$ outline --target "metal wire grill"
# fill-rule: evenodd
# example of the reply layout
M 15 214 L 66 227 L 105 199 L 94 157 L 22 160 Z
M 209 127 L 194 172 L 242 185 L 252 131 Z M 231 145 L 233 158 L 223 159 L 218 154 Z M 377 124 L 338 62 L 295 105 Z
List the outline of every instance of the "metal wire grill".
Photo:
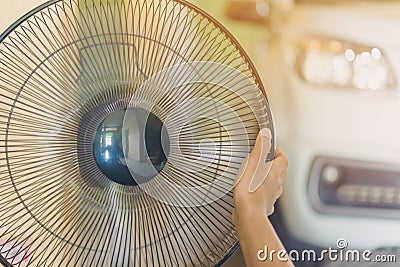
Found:
M 6 31 L 0 38 L 0 253 L 3 263 L 15 266 L 215 266 L 238 244 L 231 218 L 233 203 L 231 190 L 237 169 L 253 144 L 260 127 L 272 127 L 272 118 L 263 94 L 262 84 L 247 56 L 228 32 L 215 21 L 199 9 L 184 1 L 172 0 L 61 0 L 48 2 L 25 16 Z M 172 153 L 165 167 L 153 181 L 141 186 L 126 186 L 111 181 L 98 169 L 93 156 L 93 140 L 95 130 L 108 114 L 114 111 L 134 107 L 148 108 L 147 103 L 151 103 L 151 111 L 165 123 L 171 138 L 171 149 L 178 149 L 184 157 L 179 158 Z M 180 186 L 199 186 L 213 182 L 217 176 L 223 178 L 217 189 L 218 197 L 202 205 L 169 205 L 170 188 L 160 186 L 161 179 Z M 235 70 L 252 83 L 233 77 L 233 73 L 200 68 L 202 82 L 185 84 L 185 71 L 179 72 L 180 77 L 157 75 L 174 66 L 200 61 L 217 63 Z M 163 94 L 159 88 L 142 88 L 153 77 L 161 88 L 178 79 L 181 83 L 179 89 Z M 226 108 L 216 108 L 207 102 L 191 102 L 187 100 L 206 98 L 215 100 Z M 148 190 L 153 190 L 164 196 L 162 200 L 148 195 Z M 185 116 L 196 119 L 185 125 L 177 123 Z M 205 140 L 211 140 L 212 146 L 198 147 Z M 190 200 L 191 195 L 183 193 L 182 198 Z M 220 83 L 204 82 L 217 79 Z M 240 117 L 240 125 L 234 117 Z M 199 170 L 194 172 L 185 167 Z

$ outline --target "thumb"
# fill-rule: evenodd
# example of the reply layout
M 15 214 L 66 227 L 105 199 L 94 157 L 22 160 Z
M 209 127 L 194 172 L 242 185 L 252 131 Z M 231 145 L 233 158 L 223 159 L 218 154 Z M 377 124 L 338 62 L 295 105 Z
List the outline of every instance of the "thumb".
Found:
M 265 143 L 271 143 L 271 133 L 269 129 L 263 128 L 259 133 L 256 139 L 255 144 L 252 151 L 244 160 L 239 169 L 237 173 L 235 182 L 234 187 L 240 182 L 245 183 L 246 187 L 249 186 L 253 178 L 258 165 L 265 159 L 268 153 L 269 149 L 268 147 L 265 147 Z M 250 175 L 243 175 L 247 173 Z
M 272 165 L 272 161 L 266 161 L 267 157 L 272 145 L 271 141 L 272 137 L 271 131 L 265 128 L 260 131 L 261 138 L 261 142 L 255 151 L 258 155 L 253 159 L 256 163 L 255 171 L 253 172 L 253 176 L 249 188 L 249 192 L 251 193 L 255 191 L 262 185 L 268 174 Z
M 263 158 L 264 162 L 265 161 L 269 151 L 271 147 L 272 134 L 270 130 L 268 128 L 265 128 L 261 129 L 258 135 L 253 149 L 250 155 L 250 158 L 255 158 L 252 160 Z

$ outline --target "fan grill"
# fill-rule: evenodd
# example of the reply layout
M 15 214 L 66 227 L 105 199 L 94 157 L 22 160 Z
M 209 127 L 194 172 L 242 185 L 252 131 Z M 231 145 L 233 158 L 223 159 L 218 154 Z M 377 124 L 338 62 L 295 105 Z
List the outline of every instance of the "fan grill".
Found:
M 272 119 L 263 96 L 263 87 L 248 58 L 230 34 L 210 17 L 192 5 L 183 1 L 173 0 L 61 0 L 51 1 L 28 14 L 4 33 L 0 38 L 0 196 L 0 254 L 15 266 L 209 266 L 217 264 L 238 242 L 231 219 L 233 204 L 231 188 L 238 168 L 254 142 L 260 126 L 272 128 Z M 124 186 L 108 179 L 98 168 L 93 157 L 93 140 L 95 130 L 107 115 L 114 111 L 133 107 L 145 107 L 165 123 L 172 140 L 170 158 L 158 177 L 142 186 Z M 160 88 L 144 88 L 145 83 L 155 77 L 156 84 L 167 84 L 172 81 L 159 73 L 174 66 L 200 61 L 217 63 L 238 71 L 256 87 L 225 77 L 220 84 L 205 82 L 182 84 L 165 95 Z M 220 187 L 215 188 L 215 201 L 193 206 L 168 204 L 169 199 L 159 199 L 149 196 L 149 191 L 168 196 L 172 189 L 160 186 L 161 179 L 178 186 L 200 186 L 212 183 L 218 175 L 223 177 Z M 204 70 L 200 74 L 205 80 L 218 79 L 224 72 L 208 72 Z M 215 109 L 215 105 L 191 99 L 213 99 L 229 108 Z M 173 195 L 170 199 L 182 197 L 187 200 L 187 195 Z M 240 126 L 233 117 L 240 116 Z M 175 156 L 178 150 L 184 157 Z M 195 168 L 197 173 L 186 169 Z

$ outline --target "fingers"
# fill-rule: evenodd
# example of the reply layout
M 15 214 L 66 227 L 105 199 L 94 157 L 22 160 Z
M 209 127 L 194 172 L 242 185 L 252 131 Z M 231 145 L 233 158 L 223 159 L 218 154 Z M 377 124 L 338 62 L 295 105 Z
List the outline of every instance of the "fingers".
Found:
M 267 216 L 269 216 L 273 214 L 275 210 L 275 208 L 273 205 L 270 210 L 267 212 Z
M 275 193 L 273 197 L 271 198 L 270 207 L 268 211 L 267 212 L 267 216 L 269 216 L 273 214 L 275 209 L 274 207 L 277 201 L 283 193 L 283 186 L 281 185 Z
M 272 145 L 271 142 L 272 133 L 267 129 L 262 129 L 258 135 L 252 152 L 244 159 L 242 164 L 238 171 L 234 188 L 235 208 L 246 207 L 248 203 L 251 203 L 263 210 L 266 215 L 271 215 L 274 211 L 274 205 L 277 200 L 283 194 L 283 182 L 286 176 L 286 171 L 288 164 L 288 159 L 282 150 L 276 148 L 274 161 L 265 162 Z M 245 205 L 240 205 L 241 201 L 245 201 Z
M 285 169 L 288 167 L 288 160 L 285 154 L 281 149 L 277 148 L 276 150 L 274 162 L 276 162 L 280 165 Z
M 285 154 L 279 149 L 275 150 L 277 151 L 275 158 L 273 161 L 271 170 L 269 176 L 274 177 L 271 179 L 278 179 L 278 183 L 279 181 L 281 185 L 286 177 L 286 172 L 288 165 L 288 160 Z
M 274 202 L 276 202 L 276 200 L 280 198 L 280 197 L 283 193 L 283 187 L 281 184 L 278 189 L 275 193 L 274 198 L 275 201 Z

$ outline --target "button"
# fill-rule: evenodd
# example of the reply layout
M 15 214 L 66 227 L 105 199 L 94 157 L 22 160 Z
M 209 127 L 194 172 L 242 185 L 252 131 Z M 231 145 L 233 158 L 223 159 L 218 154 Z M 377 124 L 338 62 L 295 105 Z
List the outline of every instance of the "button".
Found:
M 396 190 L 393 188 L 385 188 L 383 194 L 382 198 L 383 202 L 388 203 L 393 203 L 395 199 L 396 195 Z
M 335 183 L 339 180 L 340 176 L 340 172 L 338 168 L 334 166 L 330 165 L 327 165 L 322 171 L 322 177 L 325 182 L 330 184 Z
M 374 186 L 376 187 L 371 187 L 369 193 L 369 198 L 368 198 L 370 202 L 377 203 L 381 202 L 381 198 L 383 194 L 383 189 L 382 187 L 378 187 Z
M 365 186 L 360 186 L 357 191 L 358 191 L 356 197 L 357 201 L 363 202 L 367 202 L 368 201 L 369 191 L 369 187 Z
M 344 200 L 349 201 L 351 202 L 355 200 L 355 197 L 357 193 L 356 188 L 357 190 L 356 186 L 350 185 L 343 185 L 338 188 L 338 194 L 339 198 L 343 199 Z

